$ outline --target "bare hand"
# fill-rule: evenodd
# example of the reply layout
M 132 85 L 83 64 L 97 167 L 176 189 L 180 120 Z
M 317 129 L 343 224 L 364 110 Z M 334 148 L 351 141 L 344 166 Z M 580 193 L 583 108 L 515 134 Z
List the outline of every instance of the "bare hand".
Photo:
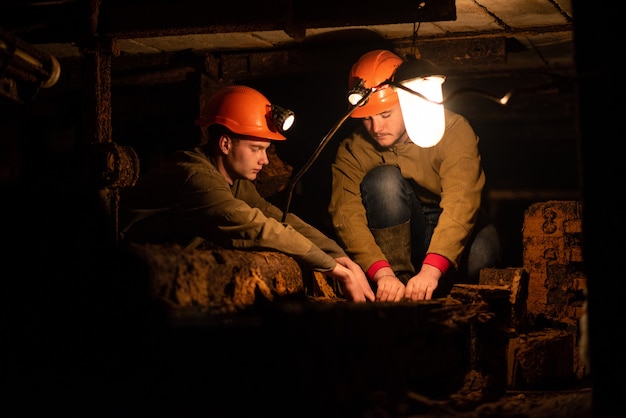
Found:
M 413 300 L 431 300 L 434 291 L 437 287 L 442 274 L 441 270 L 427 264 L 423 264 L 420 272 L 415 276 L 410 279 L 407 283 L 405 293 L 405 298 Z
M 338 264 L 332 272 L 326 273 L 336 279 L 343 285 L 343 289 L 349 299 L 356 302 L 374 301 L 375 297 L 373 290 L 372 290 L 365 274 L 358 264 L 347 257 L 340 257 L 334 260 L 336 260 Z
M 405 286 L 398 278 L 390 276 L 386 276 L 381 279 L 377 282 L 377 286 L 376 301 L 389 302 L 396 302 L 400 301 L 404 298 L 405 292 Z
M 397 302 L 403 300 L 405 293 L 405 285 L 398 279 L 390 268 L 383 268 L 378 271 L 374 279 L 377 284 L 376 301 L 387 302 Z

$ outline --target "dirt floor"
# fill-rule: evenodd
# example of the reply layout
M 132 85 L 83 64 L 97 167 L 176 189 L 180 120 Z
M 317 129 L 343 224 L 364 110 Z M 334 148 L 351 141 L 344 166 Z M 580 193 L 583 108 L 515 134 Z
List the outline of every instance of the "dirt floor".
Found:
M 577 389 L 560 391 L 514 391 L 508 392 L 497 401 L 484 403 L 470 410 L 463 411 L 449 401 L 443 402 L 429 400 L 416 395 L 410 397 L 414 404 L 408 405 L 406 414 L 395 415 L 410 418 L 540 418 L 592 418 L 592 393 L 590 388 Z M 392 417 L 387 413 L 379 414 L 374 412 L 363 418 L 383 418 Z

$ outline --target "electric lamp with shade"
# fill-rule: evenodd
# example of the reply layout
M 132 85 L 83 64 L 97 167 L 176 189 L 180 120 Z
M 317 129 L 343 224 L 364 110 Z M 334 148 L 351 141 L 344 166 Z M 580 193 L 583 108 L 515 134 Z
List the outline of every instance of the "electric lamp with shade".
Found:
M 408 136 L 412 142 L 421 147 L 426 148 L 436 145 L 442 138 L 445 128 L 445 119 L 443 101 L 443 91 L 442 86 L 445 81 L 445 76 L 440 74 L 431 62 L 423 59 L 413 59 L 404 62 L 398 67 L 389 83 L 397 92 L 401 110 Z

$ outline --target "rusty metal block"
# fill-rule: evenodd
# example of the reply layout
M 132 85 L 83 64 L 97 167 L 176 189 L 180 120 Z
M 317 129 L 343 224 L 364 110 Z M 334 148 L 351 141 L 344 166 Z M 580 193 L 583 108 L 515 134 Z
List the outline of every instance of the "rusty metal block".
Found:
M 565 386 L 575 380 L 574 368 L 574 355 L 575 333 L 567 331 L 551 329 L 524 334 L 509 339 L 507 356 L 508 360 L 507 385 L 510 389 L 546 389 Z
M 580 202 L 574 201 L 549 201 L 532 204 L 525 213 L 523 231 L 523 267 L 529 273 L 528 296 L 528 312 L 534 319 L 543 318 L 575 326 L 581 315 L 586 281 L 583 271 L 581 240 L 582 226 Z
M 471 302 L 473 298 L 479 298 L 488 303 L 490 311 L 494 313 L 498 328 L 509 332 L 526 330 L 527 324 L 527 318 L 526 301 L 528 289 L 528 274 L 522 268 L 508 268 L 504 269 L 490 268 L 481 269 L 478 285 L 467 284 L 456 284 L 451 291 L 452 296 L 467 303 Z M 467 295 L 474 292 L 473 297 Z

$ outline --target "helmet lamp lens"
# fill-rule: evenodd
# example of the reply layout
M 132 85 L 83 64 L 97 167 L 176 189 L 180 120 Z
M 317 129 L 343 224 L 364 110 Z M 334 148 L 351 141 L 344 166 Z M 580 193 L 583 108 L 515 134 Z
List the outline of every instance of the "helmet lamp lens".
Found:
M 271 105 L 271 119 L 274 126 L 282 133 L 286 132 L 293 124 L 295 120 L 295 113 L 291 110 L 275 105 Z

